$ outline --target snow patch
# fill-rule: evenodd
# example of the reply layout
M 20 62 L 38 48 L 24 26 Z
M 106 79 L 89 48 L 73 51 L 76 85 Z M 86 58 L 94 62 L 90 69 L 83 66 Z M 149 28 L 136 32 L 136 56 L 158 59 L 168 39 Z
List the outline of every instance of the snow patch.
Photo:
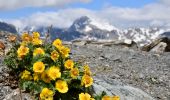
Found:
M 88 26 L 86 26 L 84 30 L 86 32 L 88 32 L 92 30 L 92 28 Z
M 93 20 L 89 23 L 92 25 L 93 25 L 102 30 L 113 31 L 111 30 L 116 30 L 118 29 L 108 23 L 104 22 L 98 22 L 94 20 Z

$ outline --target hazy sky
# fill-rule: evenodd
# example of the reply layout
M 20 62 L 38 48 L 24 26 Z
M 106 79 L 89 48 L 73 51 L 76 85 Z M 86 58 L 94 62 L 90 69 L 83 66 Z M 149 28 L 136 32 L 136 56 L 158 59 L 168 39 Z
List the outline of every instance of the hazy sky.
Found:
M 147 26 L 145 27 L 152 26 L 159 26 L 170 27 L 170 0 L 0 0 L 0 19 L 1 21 L 5 21 L 13 24 L 17 27 L 24 27 L 28 25 L 35 26 L 47 26 L 53 24 L 54 26 L 61 27 L 67 27 L 72 24 L 73 21 L 77 18 L 83 16 L 87 16 L 94 20 L 100 21 L 101 23 L 103 22 L 107 22 L 118 27 L 122 27 Z

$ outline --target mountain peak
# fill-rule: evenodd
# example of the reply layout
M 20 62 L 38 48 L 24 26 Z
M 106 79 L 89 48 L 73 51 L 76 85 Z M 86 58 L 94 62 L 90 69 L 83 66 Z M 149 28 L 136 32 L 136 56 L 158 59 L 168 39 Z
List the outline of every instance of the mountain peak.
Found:
M 88 24 L 89 26 L 90 21 L 91 22 L 90 18 L 86 16 L 83 16 L 75 20 L 70 28 L 71 31 L 79 31 L 85 29 Z
M 74 24 L 87 24 L 91 21 L 89 17 L 85 16 L 83 16 L 79 18 L 74 21 Z
M 111 32 L 113 30 L 117 30 L 117 28 L 105 21 L 101 21 L 100 19 L 100 21 L 95 19 L 90 19 L 90 18 L 86 16 L 83 16 L 75 20 L 70 28 L 71 31 L 87 32 L 88 32 L 95 29 L 100 30 L 108 31 Z

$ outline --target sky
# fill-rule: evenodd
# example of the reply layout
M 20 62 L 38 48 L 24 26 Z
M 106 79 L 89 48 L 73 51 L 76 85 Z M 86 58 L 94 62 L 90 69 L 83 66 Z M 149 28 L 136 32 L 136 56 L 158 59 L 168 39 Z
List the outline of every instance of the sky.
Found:
M 72 24 L 74 20 L 82 16 L 87 16 L 93 20 L 100 21 L 98 22 L 104 23 L 108 23 L 117 27 L 148 27 L 152 26 L 161 27 L 165 27 L 169 28 L 170 26 L 170 14 L 168 14 L 170 11 L 170 0 L 0 0 L 0 21 L 4 21 L 10 23 L 14 25 L 18 28 L 23 28 L 27 26 L 45 26 L 54 25 L 54 26 L 63 28 L 64 27 L 68 27 Z

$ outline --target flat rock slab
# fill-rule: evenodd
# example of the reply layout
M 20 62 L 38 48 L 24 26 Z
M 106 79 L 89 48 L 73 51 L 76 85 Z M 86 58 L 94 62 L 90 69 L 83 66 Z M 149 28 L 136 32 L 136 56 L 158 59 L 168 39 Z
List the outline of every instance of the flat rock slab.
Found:
M 106 79 L 106 80 L 95 78 L 95 80 L 93 86 L 93 87 L 95 94 L 100 94 L 104 91 L 108 94 L 106 95 L 114 96 L 112 95 L 116 95 L 120 96 L 120 99 L 123 100 L 156 100 L 149 95 L 140 89 L 125 85 L 121 84 L 123 83 L 118 82 L 115 80 Z

